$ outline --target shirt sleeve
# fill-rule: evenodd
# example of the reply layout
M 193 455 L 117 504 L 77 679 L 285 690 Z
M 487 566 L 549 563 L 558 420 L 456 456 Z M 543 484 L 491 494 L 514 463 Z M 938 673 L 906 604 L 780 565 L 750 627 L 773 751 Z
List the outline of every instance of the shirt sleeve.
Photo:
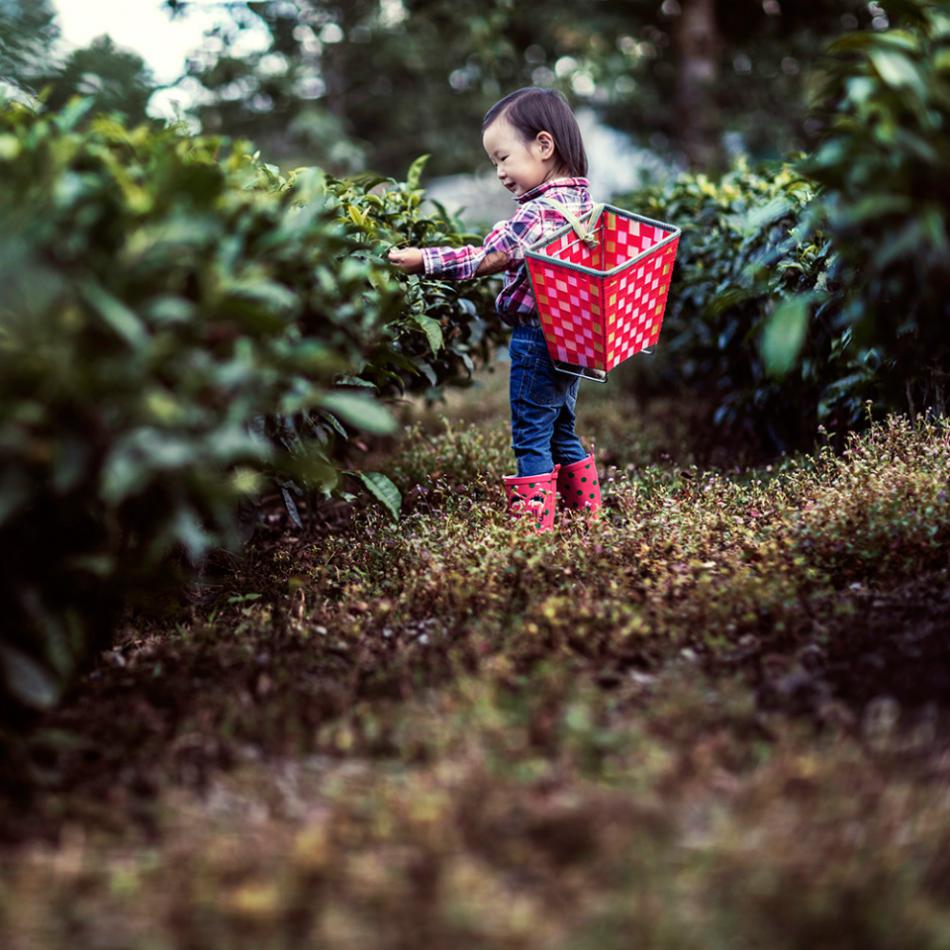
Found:
M 468 245 L 460 247 L 428 247 L 422 249 L 425 275 L 439 276 L 452 280 L 463 280 L 473 278 L 479 266 L 488 254 L 499 252 L 506 254 L 509 264 L 523 260 L 523 245 L 531 243 L 538 223 L 537 213 L 528 206 L 524 206 L 510 219 L 496 223 L 480 245 Z

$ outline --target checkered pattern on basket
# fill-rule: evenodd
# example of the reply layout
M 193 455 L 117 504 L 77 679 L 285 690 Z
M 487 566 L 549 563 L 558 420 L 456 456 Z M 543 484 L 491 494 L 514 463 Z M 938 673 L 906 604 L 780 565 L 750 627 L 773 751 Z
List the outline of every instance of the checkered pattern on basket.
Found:
M 539 315 L 551 357 L 576 365 L 602 369 L 606 356 L 604 336 L 602 293 L 598 278 L 562 268 L 553 263 L 541 265 L 532 272 Z
M 668 245 L 649 254 L 631 266 L 605 281 L 606 311 L 607 371 L 647 347 L 653 346 L 657 342 L 667 299 L 678 241 L 674 240 Z
M 545 245 L 537 245 L 526 259 L 533 283 L 540 318 L 551 358 L 586 368 L 607 371 L 658 340 L 678 243 L 678 237 L 607 278 L 606 273 L 648 250 L 675 231 L 674 227 L 653 224 L 606 209 L 595 231 L 599 242 L 592 250 L 571 230 Z M 572 263 L 601 272 L 595 276 L 571 268 Z

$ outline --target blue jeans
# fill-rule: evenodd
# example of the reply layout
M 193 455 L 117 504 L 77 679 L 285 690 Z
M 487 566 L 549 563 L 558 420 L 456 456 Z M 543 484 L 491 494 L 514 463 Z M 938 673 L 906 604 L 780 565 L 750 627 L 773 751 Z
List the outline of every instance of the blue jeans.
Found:
M 576 401 L 580 379 L 556 371 L 547 349 L 542 330 L 539 323 L 515 326 L 509 339 L 510 367 L 509 393 L 511 413 L 512 447 L 516 456 L 518 477 L 551 472 L 556 462 L 564 465 L 583 459 L 588 455 L 574 431 Z

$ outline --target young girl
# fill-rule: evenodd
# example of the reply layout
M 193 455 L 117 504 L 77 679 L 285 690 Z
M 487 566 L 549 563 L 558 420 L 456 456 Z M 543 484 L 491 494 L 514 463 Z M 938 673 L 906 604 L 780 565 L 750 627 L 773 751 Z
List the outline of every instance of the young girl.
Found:
M 565 508 L 598 510 L 602 504 L 593 453 L 587 453 L 573 430 L 579 378 L 557 372 L 548 353 L 524 259 L 524 248 L 567 223 L 555 206 L 559 204 L 579 216 L 591 211 L 586 154 L 576 119 L 563 96 L 556 91 L 527 86 L 506 96 L 490 109 L 482 122 L 482 143 L 504 187 L 509 190 L 518 206 L 512 218 L 496 223 L 481 246 L 390 249 L 389 260 L 404 271 L 461 280 L 504 271 L 504 285 L 495 303 L 502 320 L 513 328 L 509 343 L 511 365 L 509 387 L 512 445 L 517 461 L 517 475 L 503 477 L 510 514 L 516 517 L 526 514 L 535 518 L 540 532 L 554 525 L 555 492 Z

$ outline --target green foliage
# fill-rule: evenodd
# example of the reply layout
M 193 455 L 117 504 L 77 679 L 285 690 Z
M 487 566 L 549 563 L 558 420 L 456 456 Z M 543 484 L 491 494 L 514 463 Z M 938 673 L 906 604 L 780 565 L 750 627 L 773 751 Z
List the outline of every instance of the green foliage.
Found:
M 76 99 L 60 112 L 37 115 L 13 106 L 0 114 L 0 589 L 8 613 L 0 656 L 1 692 L 35 708 L 53 703 L 85 657 L 107 641 L 121 606 L 152 603 L 179 584 L 187 567 L 214 546 L 238 543 L 236 509 L 272 474 L 287 491 L 343 492 L 337 458 L 351 430 L 392 433 L 394 423 L 375 396 L 468 380 L 476 338 L 482 357 L 490 353 L 491 335 L 476 314 L 492 299 L 487 291 L 460 298 L 459 287 L 436 286 L 428 304 L 426 282 L 397 273 L 381 259 L 384 249 L 407 232 L 412 239 L 462 239 L 443 216 L 431 221 L 419 213 L 418 168 L 383 194 L 370 194 L 367 185 L 328 179 L 317 169 L 300 169 L 286 179 L 258 160 L 247 144 L 186 136 L 176 129 L 127 128 L 110 118 L 89 118 L 90 101 Z M 360 483 L 394 515 L 400 495 L 384 476 L 359 473 Z
M 651 217 L 674 222 L 683 229 L 660 342 L 652 361 L 639 361 L 638 385 L 648 392 L 660 392 L 687 387 L 710 406 L 711 421 L 726 431 L 741 431 L 778 449 L 810 441 L 820 420 L 832 426 L 858 420 L 862 406 L 861 374 L 850 358 L 846 338 L 836 337 L 825 325 L 824 314 L 838 294 L 832 245 L 817 225 L 815 186 L 789 166 L 754 169 L 743 158 L 717 182 L 704 175 L 684 174 L 664 186 L 616 199 L 620 205 Z M 855 378 L 855 385 L 836 396 L 841 380 Z
M 866 352 L 881 352 L 888 368 L 880 380 L 881 399 L 894 406 L 909 393 L 913 404 L 946 407 L 946 387 L 950 362 L 950 145 L 950 13 L 938 5 L 910 1 L 901 6 L 913 15 L 913 29 L 856 34 L 833 43 L 823 85 L 816 91 L 814 105 L 828 125 L 822 146 L 800 166 L 803 172 L 822 186 L 826 228 L 841 262 L 839 277 L 848 290 L 847 300 L 836 319 L 836 326 L 853 330 L 855 342 Z
M 656 366 L 645 372 L 648 389 L 686 385 L 712 402 L 714 422 L 755 432 L 777 448 L 810 443 L 820 422 L 837 431 L 862 423 L 865 399 L 881 409 L 930 406 L 944 411 L 950 359 L 950 248 L 947 218 L 950 196 L 945 168 L 950 167 L 950 17 L 925 5 L 907 4 L 920 18 L 916 30 L 855 34 L 831 47 L 845 58 L 831 62 L 817 104 L 826 116 L 828 131 L 817 153 L 780 168 L 751 169 L 742 161 L 717 182 L 687 174 L 662 188 L 617 199 L 632 209 L 678 223 L 684 232 Z
M 411 165 L 404 182 L 375 175 L 360 175 L 345 180 L 326 175 L 326 189 L 336 198 L 339 215 L 365 244 L 379 272 L 373 282 L 398 283 L 402 294 L 402 311 L 387 324 L 385 339 L 367 352 L 358 372 L 363 381 L 372 383 L 382 393 L 404 392 L 407 388 L 429 385 L 431 398 L 440 398 L 443 384 L 464 384 L 469 380 L 477 362 L 487 362 L 495 345 L 505 336 L 505 329 L 494 310 L 495 289 L 486 281 L 450 282 L 413 275 L 404 275 L 382 263 L 390 246 L 458 245 L 481 242 L 480 235 L 464 232 L 459 218 L 449 215 L 437 201 L 435 216 L 420 211 L 425 194 L 419 183 L 428 155 L 419 156 Z M 293 183 L 296 172 L 287 177 Z

